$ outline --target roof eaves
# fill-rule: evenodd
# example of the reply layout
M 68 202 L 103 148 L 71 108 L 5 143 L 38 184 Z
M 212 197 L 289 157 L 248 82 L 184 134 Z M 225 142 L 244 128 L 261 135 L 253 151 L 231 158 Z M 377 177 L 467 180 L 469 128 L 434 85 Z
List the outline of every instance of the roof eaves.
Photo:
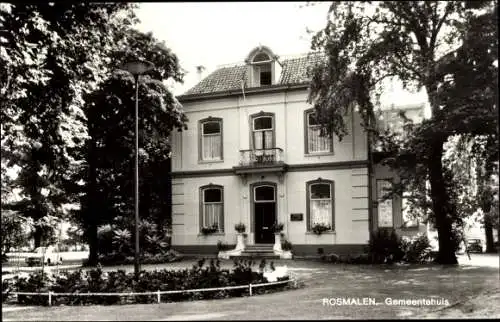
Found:
M 245 89 L 245 95 L 249 95 L 263 93 L 270 93 L 277 92 L 283 90 L 291 90 L 306 89 L 309 87 L 310 81 L 298 83 L 292 84 L 282 84 L 272 85 L 264 87 L 254 87 Z M 220 91 L 209 93 L 186 94 L 177 96 L 177 99 L 181 102 L 193 101 L 207 99 L 211 99 L 241 95 L 242 95 L 242 89 L 232 89 L 230 90 Z

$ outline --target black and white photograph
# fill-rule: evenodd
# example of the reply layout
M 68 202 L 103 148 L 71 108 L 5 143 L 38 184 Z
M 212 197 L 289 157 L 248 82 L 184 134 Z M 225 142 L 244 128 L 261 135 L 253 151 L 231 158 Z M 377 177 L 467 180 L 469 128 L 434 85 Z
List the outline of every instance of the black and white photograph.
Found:
M 470 1 L 95 2 L 71 1 L 46 2 L 0 1 L 1 224 L 2 321 L 372 320 L 399 319 L 500 319 L 498 42 L 498 1 Z

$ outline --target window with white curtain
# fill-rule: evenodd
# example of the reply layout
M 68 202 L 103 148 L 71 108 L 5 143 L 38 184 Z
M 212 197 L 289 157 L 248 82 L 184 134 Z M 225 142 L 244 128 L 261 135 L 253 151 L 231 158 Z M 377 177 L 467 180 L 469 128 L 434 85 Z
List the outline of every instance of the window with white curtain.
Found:
M 307 183 L 308 189 L 308 203 L 309 207 L 308 212 L 308 227 L 310 228 L 317 224 L 329 225 L 333 229 L 334 225 L 333 218 L 333 182 L 325 180 L 318 180 Z
M 209 161 L 222 160 L 222 119 L 215 119 L 211 118 L 211 119 L 201 121 L 200 155 L 200 159 L 204 161 Z
M 274 148 L 274 137 L 273 116 L 269 115 L 270 116 L 258 116 L 253 118 L 253 148 L 256 150 L 265 149 L 269 149 Z
M 305 120 L 306 124 L 306 154 L 313 153 L 324 153 L 333 152 L 332 138 L 327 136 L 320 136 L 320 124 L 316 119 L 314 111 L 306 111 L 306 116 Z
M 200 229 L 204 227 L 209 228 L 216 227 L 217 232 L 224 232 L 223 204 L 224 206 L 223 197 L 223 188 L 220 186 L 208 186 L 206 187 L 202 187 L 201 192 L 201 221 Z

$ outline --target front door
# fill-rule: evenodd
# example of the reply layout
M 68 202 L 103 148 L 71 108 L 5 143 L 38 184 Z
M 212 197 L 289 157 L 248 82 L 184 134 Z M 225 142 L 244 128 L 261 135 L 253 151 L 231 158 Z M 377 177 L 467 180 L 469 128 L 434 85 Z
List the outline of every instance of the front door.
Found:
M 254 188 L 254 209 L 255 231 L 255 243 L 274 243 L 274 233 L 272 229 L 273 226 L 276 222 L 276 210 L 275 191 L 275 187 L 270 185 L 263 185 Z

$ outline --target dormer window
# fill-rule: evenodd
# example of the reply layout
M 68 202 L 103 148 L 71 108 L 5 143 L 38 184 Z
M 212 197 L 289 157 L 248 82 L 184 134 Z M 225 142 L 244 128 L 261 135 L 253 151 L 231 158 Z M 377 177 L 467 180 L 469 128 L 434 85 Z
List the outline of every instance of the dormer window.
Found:
M 246 61 L 248 65 L 249 70 L 250 86 L 268 86 L 274 84 L 278 82 L 281 71 L 281 65 L 277 61 L 277 56 L 273 54 L 271 50 L 264 46 L 256 48 L 251 52 Z
M 271 85 L 272 83 L 271 65 L 272 64 L 268 63 L 259 66 L 260 85 L 262 86 L 265 85 Z
M 254 63 L 263 62 L 267 62 L 271 61 L 270 57 L 265 53 L 260 53 L 256 55 L 253 60 Z

